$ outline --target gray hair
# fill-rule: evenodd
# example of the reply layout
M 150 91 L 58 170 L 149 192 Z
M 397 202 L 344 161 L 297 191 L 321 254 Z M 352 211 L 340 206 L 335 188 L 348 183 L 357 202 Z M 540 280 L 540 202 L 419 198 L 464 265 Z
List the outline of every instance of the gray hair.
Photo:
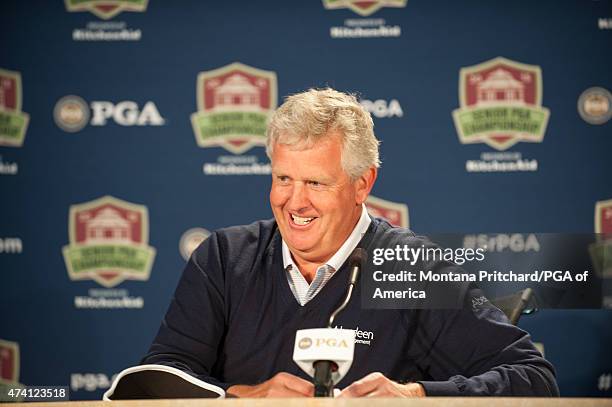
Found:
M 285 101 L 272 116 L 267 129 L 266 153 L 271 160 L 275 143 L 307 148 L 328 135 L 330 131 L 337 131 L 341 134 L 343 147 L 341 162 L 342 167 L 351 179 L 355 180 L 361 176 L 369 167 L 380 167 L 379 152 L 379 141 L 373 133 L 373 121 L 370 113 L 361 106 L 354 95 L 340 92 L 330 88 L 324 89 L 313 89 L 287 97 Z

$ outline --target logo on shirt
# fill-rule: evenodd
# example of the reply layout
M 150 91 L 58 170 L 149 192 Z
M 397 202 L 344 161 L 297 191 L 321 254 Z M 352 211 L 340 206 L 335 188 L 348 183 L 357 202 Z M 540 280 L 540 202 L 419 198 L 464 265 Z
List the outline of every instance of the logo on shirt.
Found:
M 358 325 L 353 331 L 355 332 L 355 344 L 363 344 L 369 346 L 371 345 L 374 340 L 374 335 L 373 331 L 361 330 Z M 343 326 L 335 326 L 334 328 L 340 329 L 344 329 Z M 346 329 L 350 329 L 352 328 L 348 328 Z
M 147 9 L 148 0 L 65 0 L 66 9 L 70 12 L 90 12 L 100 18 L 107 20 L 119 14 L 124 11 L 139 12 L 143 12 Z
M 270 116 L 276 107 L 277 103 L 277 80 L 275 72 L 261 70 L 237 62 L 214 70 L 201 72 L 197 79 L 197 112 L 191 115 L 191 120 L 197 144 L 202 148 L 215 147 L 222 147 L 235 154 L 240 154 L 256 146 L 265 146 L 266 136 L 266 127 Z
M 323 4 L 326 9 L 338 9 L 347 8 L 362 16 L 368 16 L 374 13 L 384 7 L 402 8 L 406 6 L 407 0 L 323 0 Z
M 368 211 L 372 216 L 382 218 L 386 220 L 392 225 L 402 227 L 409 227 L 409 222 L 408 207 L 406 204 L 389 201 L 369 195 L 365 203 Z
M 21 76 L 19 72 L 0 69 L 0 146 L 21 147 L 23 144 L 29 120 L 29 115 L 21 111 L 22 107 L 22 93 Z
M 541 106 L 542 98 L 542 74 L 539 66 L 523 64 L 500 57 L 482 63 L 460 69 L 460 108 L 453 111 L 453 117 L 461 144 L 484 143 L 498 150 L 505 150 L 519 142 L 542 142 L 549 117 L 549 110 Z
M 109 196 L 104 197 L 88 202 L 71 206 L 69 213 L 69 245 L 63 247 L 63 254 L 70 280 L 93 280 L 105 287 L 113 287 L 126 280 L 148 280 L 155 255 L 155 249 L 149 246 L 148 210 L 146 206 L 131 203 Z

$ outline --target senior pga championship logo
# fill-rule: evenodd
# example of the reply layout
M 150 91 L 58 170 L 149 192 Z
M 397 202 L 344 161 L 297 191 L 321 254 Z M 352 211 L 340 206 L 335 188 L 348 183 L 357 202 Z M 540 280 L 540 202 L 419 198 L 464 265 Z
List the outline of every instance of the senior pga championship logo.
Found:
M 368 16 L 374 13 L 384 7 L 402 8 L 406 6 L 407 0 L 323 0 L 323 4 L 326 9 L 336 9 L 347 8 L 362 16 Z
M 110 196 L 106 196 L 89 202 L 70 206 L 69 215 L 69 245 L 63 247 L 63 254 L 70 280 L 84 280 L 91 279 L 105 287 L 112 287 L 126 280 L 148 280 L 156 252 L 154 248 L 149 246 L 148 210 L 146 206 L 133 204 Z
M 539 66 L 524 64 L 498 57 L 486 62 L 461 69 L 459 90 L 460 108 L 453 111 L 453 118 L 461 144 L 484 143 L 498 150 L 505 150 L 519 142 L 543 142 L 550 111 L 542 105 L 542 74 Z
M 277 78 L 275 72 L 261 70 L 237 62 L 214 70 L 201 72 L 197 79 L 197 112 L 191 115 L 191 120 L 197 144 L 201 147 L 222 147 L 235 154 L 240 154 L 255 146 L 265 146 L 265 138 L 267 122 L 277 105 Z
M 375 217 L 383 218 L 393 225 L 396 226 L 408 228 L 409 226 L 409 216 L 408 207 L 406 204 L 389 201 L 370 195 L 366 200 L 365 204 L 369 214 Z
M 19 379 L 19 369 L 20 365 L 19 356 L 19 343 L 0 339 L 0 383 L 17 383 Z
M 21 111 L 22 107 L 22 91 L 21 76 L 19 72 L 0 69 L 0 146 L 21 147 L 23 144 L 29 120 L 29 115 Z
M 595 233 L 612 234 L 612 199 L 609 200 L 596 202 L 595 211 Z
M 612 199 L 603 201 L 598 201 L 595 205 L 595 230 L 597 242 L 593 243 L 589 248 L 590 255 L 596 272 L 601 278 L 612 279 Z M 604 293 L 603 304 L 604 308 L 612 308 L 612 293 Z
M 20 356 L 19 343 L 0 339 L 0 402 L 8 402 L 23 401 L 24 397 L 21 395 L 14 396 L 11 390 L 14 392 L 15 390 L 24 388 L 23 384 L 19 383 L 20 367 Z
M 100 18 L 105 20 L 110 19 L 124 11 L 139 12 L 144 12 L 146 9 L 148 4 L 148 0 L 65 0 L 65 5 L 68 12 L 90 12 Z

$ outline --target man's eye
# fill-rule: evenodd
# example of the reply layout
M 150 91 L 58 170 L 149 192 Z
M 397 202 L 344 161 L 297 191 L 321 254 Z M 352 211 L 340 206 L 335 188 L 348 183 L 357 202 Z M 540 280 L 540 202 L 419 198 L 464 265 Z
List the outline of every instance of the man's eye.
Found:
M 308 184 L 313 187 L 318 188 L 323 186 L 324 185 L 317 181 L 308 181 Z
M 277 180 L 281 183 L 283 183 L 285 184 L 289 182 L 289 177 L 287 176 L 277 176 Z

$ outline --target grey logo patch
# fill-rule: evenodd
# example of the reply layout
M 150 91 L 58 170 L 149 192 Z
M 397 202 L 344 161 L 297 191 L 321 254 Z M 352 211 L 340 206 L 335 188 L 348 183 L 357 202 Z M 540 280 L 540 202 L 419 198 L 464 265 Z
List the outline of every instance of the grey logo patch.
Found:
M 54 110 L 54 119 L 57 125 L 63 130 L 69 132 L 77 132 L 84 128 L 89 121 L 90 115 L 89 107 L 83 99 L 74 95 L 70 95 L 61 98 L 56 104 Z
M 591 87 L 583 92 L 579 97 L 577 105 L 580 116 L 588 123 L 596 125 L 604 124 L 612 118 L 612 94 L 606 89 L 599 87 Z

